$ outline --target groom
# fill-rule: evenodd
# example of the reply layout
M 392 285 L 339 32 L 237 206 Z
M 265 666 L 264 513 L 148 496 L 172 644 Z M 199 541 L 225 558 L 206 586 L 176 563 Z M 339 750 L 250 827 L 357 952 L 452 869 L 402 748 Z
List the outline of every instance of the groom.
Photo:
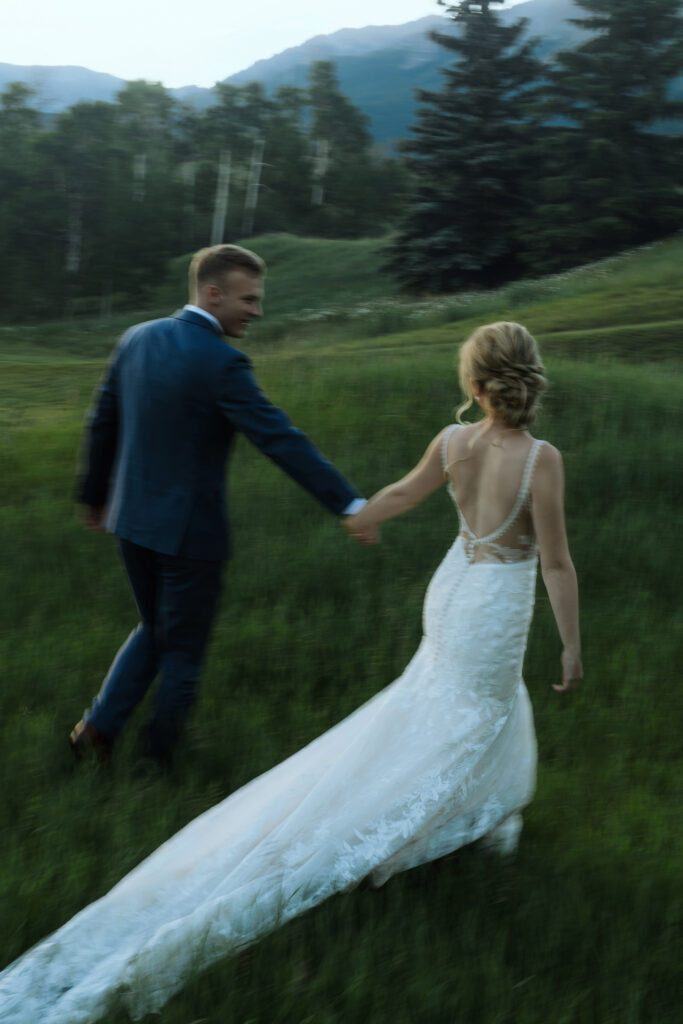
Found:
M 363 504 L 356 491 L 261 392 L 246 356 L 223 338 L 244 338 L 250 323 L 262 315 L 265 265 L 257 255 L 236 245 L 220 245 L 198 251 L 190 262 L 190 303 L 170 317 L 137 325 L 126 331 L 114 353 L 90 417 L 83 477 L 78 491 L 87 526 L 114 533 L 142 620 L 118 652 L 92 705 L 70 735 L 70 745 L 77 759 L 91 752 L 106 759 L 119 732 L 158 674 L 160 679 L 152 714 L 142 734 L 142 753 L 160 762 L 168 762 L 196 694 L 202 659 L 219 596 L 223 566 L 229 554 L 228 516 L 224 486 L 226 467 L 236 433 L 240 432 L 337 516 L 351 514 Z

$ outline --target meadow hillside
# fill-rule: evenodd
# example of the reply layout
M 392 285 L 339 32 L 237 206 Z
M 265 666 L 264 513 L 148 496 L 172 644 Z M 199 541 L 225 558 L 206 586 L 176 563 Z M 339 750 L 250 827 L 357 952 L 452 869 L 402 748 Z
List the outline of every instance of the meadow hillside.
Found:
M 552 383 L 534 432 L 560 447 L 566 460 L 568 530 L 581 585 L 585 683 L 576 694 L 558 696 L 559 646 L 547 599 L 540 587 L 524 673 L 535 711 L 540 760 L 538 786 L 516 859 L 504 864 L 475 847 L 395 878 L 382 890 L 338 897 L 194 980 L 163 1012 L 163 1024 L 349 1024 L 673 1024 L 679 1017 L 681 894 L 681 691 L 677 677 L 683 655 L 678 578 L 683 430 L 681 238 L 567 274 L 439 300 L 397 301 L 376 272 L 377 242 L 332 243 L 273 236 L 250 243 L 270 261 L 267 317 L 245 344 L 265 390 L 367 494 L 409 469 L 458 404 L 455 365 L 458 345 L 480 321 L 515 318 L 538 336 Z M 457 531 L 454 511 L 444 491 L 386 529 L 377 549 L 353 546 L 330 517 L 244 441 L 239 441 L 230 477 L 236 547 L 185 750 L 170 776 L 134 777 L 136 720 L 121 739 L 111 773 L 72 766 L 65 738 L 96 690 L 115 650 L 137 620 L 111 537 L 84 532 L 73 509 L 74 472 L 84 416 L 110 349 L 125 323 L 182 305 L 186 260 L 178 260 L 154 309 L 128 317 L 0 329 L 0 545 L 1 745 L 0 958 L 4 964 L 97 897 L 184 823 L 339 720 L 398 675 L 418 644 L 424 586 Z M 124 1024 L 124 1013 L 110 1015 L 106 1024 Z
M 683 270 L 683 235 L 558 274 L 517 281 L 496 290 L 465 291 L 452 295 L 409 297 L 395 294 L 395 282 L 381 269 L 386 238 L 340 241 L 275 234 L 250 239 L 247 244 L 267 261 L 265 319 L 252 327 L 249 342 L 250 355 L 286 349 L 306 345 L 320 351 L 341 341 L 367 348 L 368 337 L 376 346 L 454 344 L 450 324 L 457 323 L 458 337 L 473 324 L 503 318 L 532 321 L 544 346 L 570 356 L 611 357 L 637 362 L 668 360 L 682 355 L 683 293 L 680 283 Z M 0 327 L 0 351 L 5 357 L 42 358 L 47 348 L 57 356 L 105 358 L 121 333 L 131 322 L 171 313 L 186 301 L 189 255 L 172 260 L 149 308 L 103 317 L 88 317 Z M 445 333 L 431 330 L 446 325 Z

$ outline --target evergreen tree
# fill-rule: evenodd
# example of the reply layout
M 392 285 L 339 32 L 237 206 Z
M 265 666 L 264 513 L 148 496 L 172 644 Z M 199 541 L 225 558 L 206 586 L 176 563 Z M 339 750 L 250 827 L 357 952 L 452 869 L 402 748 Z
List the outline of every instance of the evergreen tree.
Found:
M 396 161 L 382 158 L 373 152 L 373 140 L 369 129 L 370 119 L 341 92 L 334 62 L 318 61 L 311 65 L 309 76 L 311 186 L 308 225 L 312 233 L 336 237 L 358 237 L 386 230 L 387 221 L 395 216 L 395 207 L 401 173 Z
M 53 210 L 58 219 L 59 252 L 55 253 L 54 270 L 59 276 L 59 299 L 54 312 L 72 312 L 80 295 L 98 296 L 107 304 L 121 254 L 117 250 L 116 240 L 122 209 L 119 194 L 129 163 L 117 142 L 114 105 L 101 102 L 83 102 L 58 115 L 53 126 L 42 141 L 42 154 L 54 177 Z
M 683 225 L 683 195 L 680 170 L 682 151 L 680 131 L 683 103 L 671 100 L 671 83 L 683 70 L 683 21 L 680 0 L 574 0 L 588 15 L 573 20 L 591 34 L 578 48 L 558 53 L 549 77 L 547 109 L 555 128 L 545 135 L 546 169 L 529 243 L 530 264 L 538 269 L 557 267 L 600 256 L 671 233 Z
M 531 101 L 542 67 L 533 54 L 536 41 L 523 38 L 526 19 L 505 26 L 493 8 L 504 0 L 461 0 L 453 5 L 440 0 L 460 31 L 455 34 L 431 33 L 433 39 L 456 57 L 455 63 L 442 71 L 445 81 L 441 92 L 420 90 L 417 95 L 421 102 L 411 139 L 404 144 L 408 165 L 414 176 L 415 185 L 402 226 L 388 252 L 390 269 L 408 288 L 447 292 L 467 282 L 491 284 L 516 275 L 520 268 L 517 252 L 522 219 L 529 213 L 533 195 L 534 166 L 531 159 L 534 121 Z
M 36 289 L 36 268 L 47 269 L 46 251 L 54 242 L 47 231 L 47 214 L 50 208 L 51 182 L 45 181 L 40 157 L 40 115 L 31 105 L 34 93 L 21 82 L 10 83 L 0 95 L 0 262 L 3 268 L 0 277 L 3 315 L 32 315 L 37 298 L 50 288 L 44 277 Z M 43 225 L 35 218 L 38 210 L 46 219 Z
M 266 155 L 263 176 L 262 194 L 259 198 L 259 210 L 258 221 L 263 231 L 285 231 L 293 229 L 302 232 L 307 228 L 310 211 L 311 181 L 311 164 L 304 117 L 307 101 L 307 95 L 304 89 L 293 86 L 282 86 L 275 93 L 264 129 L 265 149 Z
M 176 102 L 161 84 L 134 80 L 126 84 L 117 94 L 115 113 L 118 143 L 127 165 L 123 179 L 126 191 L 119 208 L 117 248 L 126 252 L 118 267 L 118 284 L 136 301 L 145 300 L 158 282 L 168 258 L 177 252 L 177 239 L 181 236 L 183 218 L 182 189 L 177 174 L 177 139 L 179 115 Z
M 80 103 L 48 120 L 32 107 L 31 91 L 16 82 L 0 95 L 0 304 L 3 318 L 13 319 L 110 309 L 151 300 L 169 257 L 209 244 L 215 226 L 224 216 L 225 241 L 271 230 L 355 237 L 386 230 L 399 187 L 401 167 L 373 153 L 367 118 L 340 91 L 333 64 L 315 66 L 309 88 L 282 87 L 272 98 L 257 81 L 238 87 L 223 83 L 217 87 L 217 104 L 202 112 L 178 105 L 161 85 L 142 81 L 127 83 L 113 103 Z M 313 202 L 314 187 L 320 187 L 322 203 Z M 40 272 L 40 289 L 35 288 L 36 267 Z

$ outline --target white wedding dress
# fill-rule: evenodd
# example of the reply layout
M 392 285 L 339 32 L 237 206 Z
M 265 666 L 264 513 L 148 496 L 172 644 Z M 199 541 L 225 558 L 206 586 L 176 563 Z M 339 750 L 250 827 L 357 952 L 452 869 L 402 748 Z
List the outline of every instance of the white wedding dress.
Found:
M 442 856 L 484 836 L 506 850 L 515 848 L 522 810 L 535 788 L 536 745 L 530 704 L 521 674 L 535 591 L 536 547 L 529 527 L 529 484 L 540 442 L 534 441 L 524 466 L 516 501 L 503 525 L 484 538 L 475 538 L 459 508 L 461 532 L 435 573 L 425 597 L 423 641 L 402 676 L 335 727 L 183 828 L 101 898 L 0 973 L 0 1021 L 18 1024 L 91 1024 L 114 1007 L 124 1006 L 134 1020 L 160 1007 L 198 970 L 245 947 L 283 923 L 368 876 L 378 886 L 395 873 Z

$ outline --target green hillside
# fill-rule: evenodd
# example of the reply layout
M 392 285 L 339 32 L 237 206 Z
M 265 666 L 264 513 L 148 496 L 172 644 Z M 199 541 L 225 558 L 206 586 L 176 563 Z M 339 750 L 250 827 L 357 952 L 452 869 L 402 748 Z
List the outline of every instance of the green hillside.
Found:
M 264 320 L 253 326 L 246 344 L 252 354 L 294 343 L 319 350 L 331 344 L 366 347 L 370 337 L 374 346 L 451 344 L 479 322 L 496 319 L 523 320 L 549 349 L 574 356 L 612 356 L 637 361 L 676 358 L 682 354 L 683 292 L 680 283 L 683 270 L 683 235 L 558 275 L 516 282 L 498 290 L 461 293 L 447 296 L 409 298 L 396 294 L 391 278 L 381 271 L 381 251 L 386 239 L 347 241 L 299 238 L 288 235 L 269 235 L 250 239 L 248 245 L 264 257 L 268 266 Z M 120 333 L 133 321 L 167 315 L 186 301 L 188 255 L 170 262 L 166 280 L 159 286 L 153 308 L 102 318 L 81 318 L 44 324 L 0 327 L 0 358 L 15 353 L 27 358 L 32 351 L 41 357 L 45 349 L 65 355 L 100 358 L 110 351 Z
M 375 269 L 377 242 L 339 243 L 272 237 L 251 243 L 269 260 L 268 316 L 246 344 L 265 389 L 366 494 L 407 471 L 458 405 L 455 365 L 458 344 L 477 322 L 515 316 L 538 334 L 551 383 L 535 432 L 564 451 L 568 529 L 581 587 L 585 682 L 577 693 L 560 697 L 550 687 L 559 677 L 559 643 L 541 586 L 525 666 L 540 747 L 538 788 L 515 860 L 504 864 L 474 848 L 397 877 L 378 893 L 358 891 L 330 901 L 192 982 L 161 1014 L 164 1024 L 201 1021 L 264 1024 L 442 1024 L 673 1024 L 679 1013 L 681 723 L 679 549 L 683 447 L 681 238 L 560 277 L 520 283 L 502 290 L 413 303 L 389 297 Z M 0 967 L 100 895 L 183 824 L 338 721 L 398 675 L 418 645 L 423 589 L 458 528 L 445 492 L 384 529 L 379 548 L 352 546 L 329 516 L 243 440 L 237 446 L 231 478 L 236 550 L 206 664 L 200 699 L 183 756 L 171 777 L 134 778 L 136 721 L 123 735 L 110 776 L 73 768 L 65 740 L 137 617 L 110 537 L 84 532 L 73 511 L 73 478 L 83 419 L 112 343 L 130 318 L 0 330 L 0 543 L 3 554 L 0 606 L 2 836 Z M 180 259 L 159 308 L 166 311 L 184 300 Z M 106 1024 L 125 1024 L 125 1013 L 111 1013 Z
M 453 332 L 424 334 L 424 328 L 463 321 L 461 331 L 486 319 L 517 319 L 529 324 L 534 333 L 559 350 L 574 354 L 602 353 L 627 358 L 664 358 L 682 353 L 681 330 L 683 323 L 683 235 L 558 275 L 516 282 L 499 290 L 412 299 L 392 294 L 392 279 L 380 270 L 384 240 L 336 241 L 275 235 L 250 239 L 249 246 L 263 256 L 269 267 L 266 291 L 266 318 L 252 329 L 252 339 L 310 339 L 317 348 L 331 332 L 334 342 L 391 334 L 389 344 L 396 344 L 395 334 L 400 332 L 406 345 L 422 340 L 437 343 Z M 188 256 L 174 263 L 162 293 L 168 308 L 184 294 Z

